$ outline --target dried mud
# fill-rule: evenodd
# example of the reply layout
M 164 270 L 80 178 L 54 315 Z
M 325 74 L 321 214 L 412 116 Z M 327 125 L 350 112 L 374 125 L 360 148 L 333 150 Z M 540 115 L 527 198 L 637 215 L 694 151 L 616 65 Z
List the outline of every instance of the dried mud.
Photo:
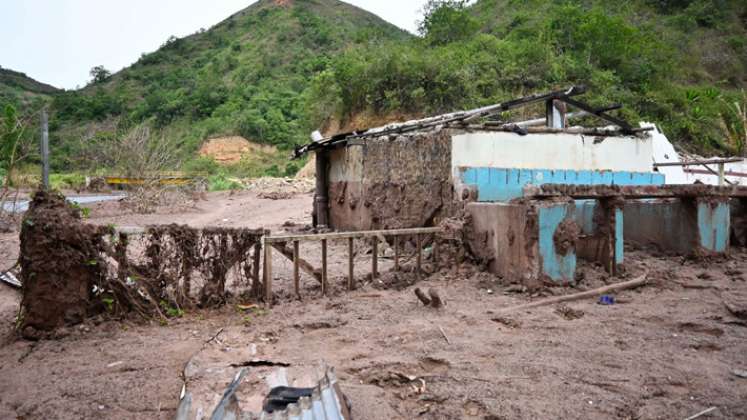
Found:
M 25 338 L 37 339 L 57 328 L 81 322 L 102 309 L 93 299 L 93 288 L 100 283 L 105 274 L 101 252 L 104 247 L 104 237 L 112 233 L 110 228 L 86 224 L 81 221 L 80 211 L 66 202 L 62 195 L 41 191 L 34 194 L 29 210 L 24 218 L 20 235 L 20 254 L 21 280 L 24 285 L 20 317 L 20 331 Z
M 373 279 L 363 280 L 371 267 L 365 244 L 356 243 L 355 267 L 358 289 L 346 293 L 347 243 L 329 243 L 330 297 L 321 297 L 317 281 L 302 275 L 303 300 L 282 297 L 271 310 L 247 310 L 231 306 L 188 310 L 182 318 L 170 320 L 168 325 L 89 320 L 59 339 L 38 341 L 6 340 L 0 349 L 0 418 L 51 418 L 172 419 L 184 384 L 207 416 L 240 366 L 257 359 L 286 364 L 291 385 L 301 386 L 321 360 L 336 368 L 342 391 L 349 397 L 355 419 L 479 419 L 580 418 L 641 419 L 686 418 L 709 407 L 716 407 L 710 418 L 747 418 L 747 381 L 733 372 L 746 371 L 747 314 L 747 251 L 737 248 L 726 258 L 699 259 L 654 255 L 649 250 L 626 248 L 625 274 L 613 278 L 597 264 L 579 260 L 578 286 L 547 288 L 529 294 L 474 266 L 446 260 L 431 277 L 402 286 L 382 287 Z M 603 306 L 590 299 L 563 306 L 547 306 L 498 316 L 499 310 L 545 296 L 571 293 L 616 282 L 648 272 L 648 286 L 615 294 L 616 305 Z M 253 365 L 237 393 L 242 408 L 259 407 L 268 390 L 265 377 L 279 368 Z M 292 264 L 276 253 L 273 262 L 278 296 L 292 290 Z M 447 304 L 439 309 L 423 306 L 414 294 L 415 287 L 436 289 Z M 303 246 L 303 257 L 318 267 L 321 258 L 318 247 Z M 0 309 L 16 299 L 12 289 L 0 288 Z M 13 313 L 3 312 L 2 326 L 5 332 L 12 330 Z M 259 213 L 252 220 L 260 225 L 278 215 Z M 379 267 L 384 274 L 392 267 L 391 258 L 380 258 Z M 290 210 L 287 216 L 308 221 L 308 215 Z M 166 215 L 164 221 L 194 216 Z

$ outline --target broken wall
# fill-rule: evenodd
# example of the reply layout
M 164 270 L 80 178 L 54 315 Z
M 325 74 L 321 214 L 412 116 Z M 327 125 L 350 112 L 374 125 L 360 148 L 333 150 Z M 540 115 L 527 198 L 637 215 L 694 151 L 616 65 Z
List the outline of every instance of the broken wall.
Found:
M 580 229 L 574 218 L 574 201 L 569 199 L 559 200 L 530 200 L 525 202 L 505 203 L 468 203 L 465 208 L 471 219 L 471 231 L 468 240 L 471 248 L 482 252 L 481 257 L 487 261 L 489 270 L 509 281 L 520 283 L 530 288 L 538 288 L 544 284 L 555 285 L 573 284 L 575 280 L 576 250 Z
M 330 223 L 332 228 L 343 230 L 389 229 L 434 226 L 444 217 L 451 215 L 454 210 L 454 201 L 451 174 L 451 138 L 450 129 L 412 134 L 371 138 L 357 142 L 352 141 L 345 147 L 330 151 L 329 184 L 328 194 Z
M 643 246 L 655 246 L 663 251 L 683 255 L 702 255 L 721 254 L 727 251 L 729 246 L 730 216 L 729 201 L 725 199 L 709 198 L 683 198 L 679 199 L 629 200 L 624 205 L 624 218 L 630 222 L 624 224 L 625 239 Z

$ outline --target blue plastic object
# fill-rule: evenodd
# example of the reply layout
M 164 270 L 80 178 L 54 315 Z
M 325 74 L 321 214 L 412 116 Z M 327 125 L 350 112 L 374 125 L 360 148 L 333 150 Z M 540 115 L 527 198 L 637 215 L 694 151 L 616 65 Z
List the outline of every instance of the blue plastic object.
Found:
M 600 296 L 599 301 L 598 303 L 602 305 L 613 305 L 615 304 L 615 300 L 614 296 L 608 295 L 604 295 Z

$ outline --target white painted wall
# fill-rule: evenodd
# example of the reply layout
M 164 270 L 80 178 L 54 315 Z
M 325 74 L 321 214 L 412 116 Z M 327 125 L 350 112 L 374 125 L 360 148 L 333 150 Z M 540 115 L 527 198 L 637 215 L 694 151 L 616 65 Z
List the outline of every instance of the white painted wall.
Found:
M 498 132 L 476 132 L 454 135 L 452 142 L 452 169 L 462 166 L 473 167 L 540 169 L 603 170 L 639 172 L 652 172 L 653 154 L 653 146 L 651 137 L 640 138 L 634 137 L 605 137 L 603 141 L 595 143 L 595 136 L 567 134 L 530 134 L 523 136 L 514 133 Z
M 681 162 L 681 157 L 676 151 L 674 147 L 664 134 L 660 132 L 654 124 L 641 122 L 641 127 L 652 127 L 655 129 L 650 132 L 653 140 L 653 161 L 658 163 L 671 162 Z M 692 184 L 697 181 L 711 185 L 718 185 L 718 176 L 709 174 L 702 174 L 685 172 L 683 167 L 679 166 L 673 166 L 671 167 L 660 167 L 659 171 L 665 175 L 666 184 Z M 739 185 L 747 185 L 747 160 L 742 162 L 728 163 L 724 165 L 726 173 L 741 174 L 743 175 L 727 175 L 725 178 L 734 184 Z M 704 166 L 692 166 L 688 168 L 699 170 L 705 170 Z M 716 171 L 718 170 L 718 165 L 709 165 L 709 167 Z M 704 158 L 705 159 L 717 159 L 720 157 Z

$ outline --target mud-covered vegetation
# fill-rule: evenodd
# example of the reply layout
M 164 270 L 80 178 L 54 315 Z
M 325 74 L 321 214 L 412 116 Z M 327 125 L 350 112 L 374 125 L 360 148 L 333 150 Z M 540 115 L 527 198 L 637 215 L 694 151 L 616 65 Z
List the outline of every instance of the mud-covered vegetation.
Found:
M 251 299 L 259 295 L 259 240 L 265 231 L 234 228 L 212 228 L 198 229 L 174 224 L 148 227 L 144 233 L 135 235 L 116 231 L 114 226 L 101 226 L 84 223 L 79 206 L 70 205 L 61 194 L 39 191 L 35 195 L 22 223 L 19 261 L 24 289 L 17 326 L 22 335 L 29 338 L 38 338 L 53 334 L 56 329 L 76 324 L 93 315 L 117 317 L 133 315 L 164 320 L 180 316 L 188 309 L 224 304 L 227 299 L 241 295 Z

